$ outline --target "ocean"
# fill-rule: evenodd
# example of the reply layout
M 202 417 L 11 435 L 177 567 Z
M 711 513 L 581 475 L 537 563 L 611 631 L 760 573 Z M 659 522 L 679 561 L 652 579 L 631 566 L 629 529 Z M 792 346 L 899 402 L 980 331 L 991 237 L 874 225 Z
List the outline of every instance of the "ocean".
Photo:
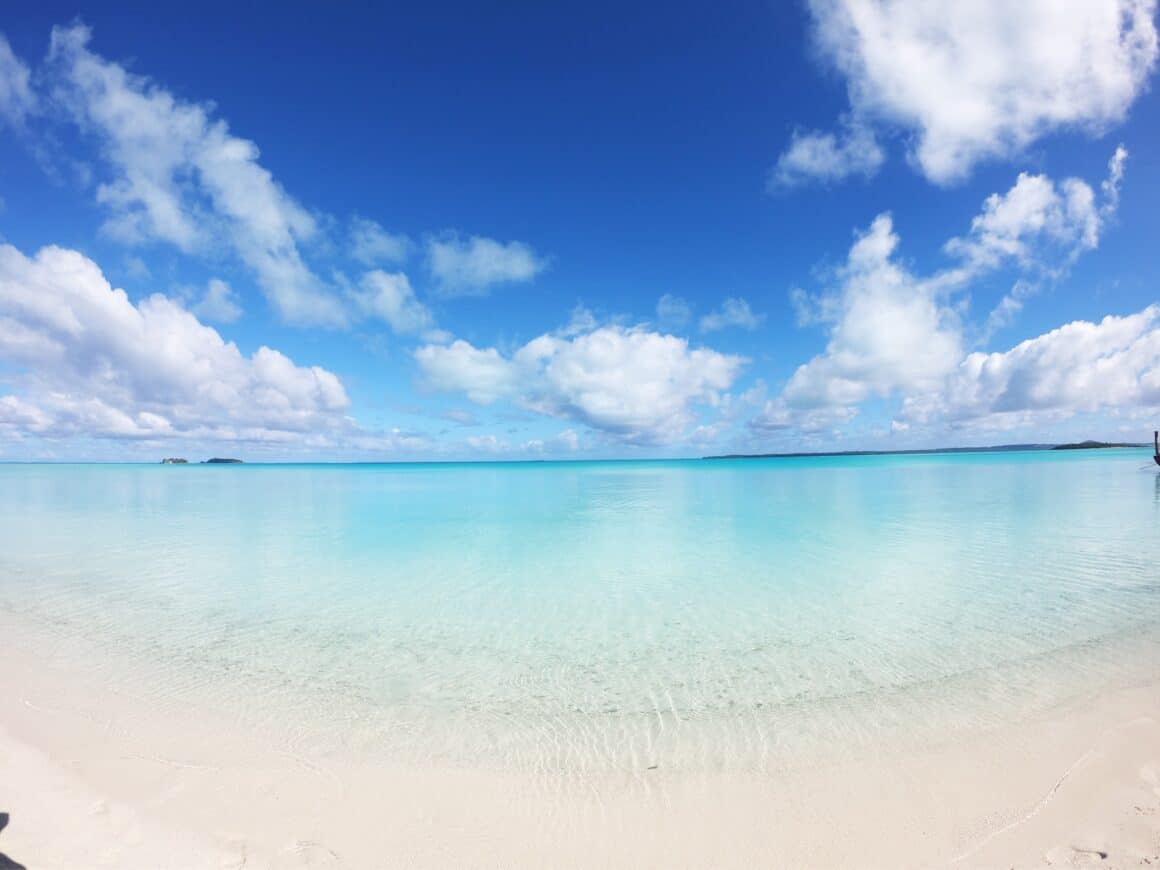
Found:
M 1145 450 L 1118 450 L 727 460 L 526 463 L 188 466 L 0 464 L 0 621 L 53 656 L 97 662 L 110 691 L 130 692 L 165 711 L 212 709 L 237 725 L 315 758 L 369 754 L 411 762 L 575 778 L 644 770 L 768 770 L 895 745 L 929 743 L 1026 719 L 1160 676 L 1160 474 Z

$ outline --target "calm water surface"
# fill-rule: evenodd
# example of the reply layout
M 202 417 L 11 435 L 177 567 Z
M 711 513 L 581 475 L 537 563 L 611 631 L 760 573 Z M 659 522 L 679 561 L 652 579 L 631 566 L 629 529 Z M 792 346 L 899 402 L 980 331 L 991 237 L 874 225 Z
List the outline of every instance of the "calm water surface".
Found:
M 1160 476 L 1145 450 L 763 460 L 523 464 L 222 466 L 0 465 L 0 615 L 142 670 L 138 686 L 159 707 L 209 703 L 254 726 L 282 730 L 313 751 L 381 752 L 414 759 L 535 771 L 633 769 L 659 762 L 691 769 L 764 767 L 809 748 L 832 751 L 906 734 L 922 738 L 1019 719 L 1105 688 L 1160 678 Z

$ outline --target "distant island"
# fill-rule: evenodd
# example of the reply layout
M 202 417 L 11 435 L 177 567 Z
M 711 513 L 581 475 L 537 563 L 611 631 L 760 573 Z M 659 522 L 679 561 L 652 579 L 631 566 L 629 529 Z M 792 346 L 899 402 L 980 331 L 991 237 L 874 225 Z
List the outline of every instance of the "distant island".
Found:
M 166 458 L 162 460 L 162 464 L 188 464 L 188 460 L 182 458 L 172 457 L 170 458 Z
M 825 457 L 944 454 L 986 452 L 999 452 L 1117 448 L 1140 448 L 1150 446 L 1142 443 L 1113 443 L 1093 441 L 1089 440 L 1072 444 L 1016 444 L 979 447 L 956 447 L 898 450 L 870 450 L 741 454 L 714 455 L 701 457 L 708 460 L 739 459 Z
M 1050 449 L 1057 450 L 1077 450 L 1092 449 L 1115 448 L 1134 448 L 1147 447 L 1148 445 L 1141 443 L 1115 443 L 1087 440 L 1082 442 L 1056 445 Z

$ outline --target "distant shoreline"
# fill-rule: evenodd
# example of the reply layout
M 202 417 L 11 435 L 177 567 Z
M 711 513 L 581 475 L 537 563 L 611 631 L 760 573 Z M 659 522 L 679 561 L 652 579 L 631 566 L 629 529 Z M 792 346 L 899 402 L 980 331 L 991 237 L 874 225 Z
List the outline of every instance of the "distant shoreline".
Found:
M 1144 443 L 1114 443 L 1090 441 L 1061 444 L 1019 444 L 978 447 L 953 447 L 899 450 L 868 450 L 801 452 L 710 455 L 701 458 L 707 460 L 782 458 L 908 455 L 948 454 L 965 453 L 1004 452 L 1130 448 L 1134 449 L 1147 448 L 1152 446 Z
M 1152 449 L 1152 444 L 1143 443 L 1085 442 L 1063 444 L 1025 444 L 886 450 L 814 451 L 751 454 L 741 453 L 687 457 L 675 456 L 647 457 L 520 458 L 324 460 L 217 460 L 192 461 L 122 460 L 0 459 L 0 467 L 12 465 L 132 465 L 136 466 L 181 465 L 196 467 L 211 465 L 233 465 L 251 467 L 308 465 L 312 466 L 451 465 L 539 465 L 626 462 L 659 462 L 749 459 L 923 455 L 1109 449 Z

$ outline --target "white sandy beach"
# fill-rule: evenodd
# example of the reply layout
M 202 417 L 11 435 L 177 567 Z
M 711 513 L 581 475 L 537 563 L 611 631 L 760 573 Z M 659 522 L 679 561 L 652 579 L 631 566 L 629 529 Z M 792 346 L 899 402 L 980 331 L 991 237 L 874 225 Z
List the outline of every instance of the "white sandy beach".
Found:
M 323 765 L 270 745 L 230 723 L 229 711 L 158 712 L 143 698 L 105 684 L 100 661 L 65 663 L 18 646 L 6 652 L 6 690 L 0 702 L 0 809 L 11 817 L 0 837 L 0 853 L 30 868 L 513 866 L 1033 867 L 1134 867 L 1160 864 L 1160 683 L 1118 690 L 1010 727 L 924 748 L 903 747 L 833 764 L 786 769 L 781 775 L 677 774 L 660 769 L 567 783 L 458 768 L 423 768 L 331 758 Z

